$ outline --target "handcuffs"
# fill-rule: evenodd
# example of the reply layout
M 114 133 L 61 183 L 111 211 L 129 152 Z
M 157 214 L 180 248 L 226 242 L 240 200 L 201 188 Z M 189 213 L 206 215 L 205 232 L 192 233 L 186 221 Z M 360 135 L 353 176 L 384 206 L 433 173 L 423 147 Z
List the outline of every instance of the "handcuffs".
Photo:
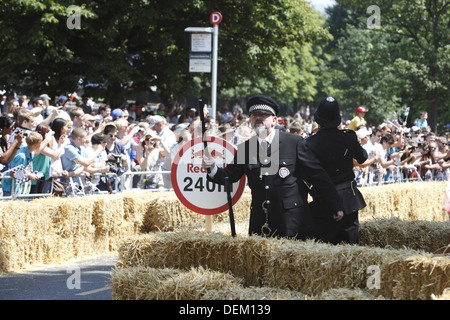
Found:
M 265 214 L 266 220 L 265 218 L 265 222 L 262 226 L 261 229 L 261 233 L 266 237 L 270 236 L 272 233 L 272 231 L 268 223 L 268 213 L 270 202 L 270 200 L 264 200 L 262 204 L 262 209 Z

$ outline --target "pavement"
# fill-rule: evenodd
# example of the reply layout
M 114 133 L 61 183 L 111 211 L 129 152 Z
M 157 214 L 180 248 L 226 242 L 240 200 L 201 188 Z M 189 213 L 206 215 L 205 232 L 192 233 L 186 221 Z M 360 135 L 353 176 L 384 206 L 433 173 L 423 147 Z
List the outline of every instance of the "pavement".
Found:
M 117 255 L 109 255 L 74 261 L 63 265 L 51 266 L 46 266 L 25 270 L 20 272 L 10 273 L 0 275 L 0 300 L 111 300 L 111 288 L 108 286 L 110 277 L 111 270 L 115 267 L 117 259 Z

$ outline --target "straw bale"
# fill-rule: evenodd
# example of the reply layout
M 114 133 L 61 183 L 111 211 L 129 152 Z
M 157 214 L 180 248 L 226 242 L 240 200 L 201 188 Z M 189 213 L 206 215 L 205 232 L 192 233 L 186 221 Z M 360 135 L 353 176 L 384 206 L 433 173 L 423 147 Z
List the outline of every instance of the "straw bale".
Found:
M 166 268 L 155 268 L 138 266 L 132 267 L 117 268 L 113 270 L 110 282 L 113 300 L 365 300 L 384 299 L 383 297 L 374 295 L 365 290 L 359 289 L 338 288 L 325 291 L 316 296 L 309 296 L 298 291 L 269 287 L 244 287 L 242 279 L 235 277 L 229 273 L 224 273 L 201 267 L 185 270 Z
M 440 295 L 436 295 L 432 294 L 432 299 L 435 300 L 450 300 L 450 288 L 446 288 L 442 294 Z
M 202 224 L 204 225 L 204 215 L 192 211 L 183 205 L 179 200 L 174 192 L 155 192 L 148 200 L 146 213 L 143 221 L 142 232 L 153 232 L 155 231 L 168 232 L 176 230 L 180 228 L 195 227 Z M 247 220 L 249 216 L 249 211 L 251 200 L 251 196 L 248 191 L 243 194 L 241 198 L 233 207 L 233 211 L 236 222 L 237 221 Z M 228 210 L 221 214 L 217 214 L 213 216 L 213 221 L 221 222 L 222 221 L 228 221 Z
M 200 267 L 191 269 L 186 271 L 178 269 L 142 267 L 133 267 L 121 268 L 113 270 L 110 282 L 113 294 L 112 298 L 115 300 L 263 300 L 303 300 L 308 299 L 308 296 L 299 292 L 267 287 L 243 287 L 242 280 L 228 273 L 224 273 Z
M 43 214 L 46 210 L 45 204 L 41 202 L 37 202 L 32 204 L 23 201 L 13 202 L 0 202 L 0 272 L 23 267 L 31 262 L 46 263 L 52 260 L 55 253 L 54 249 L 55 245 L 51 221 L 47 215 Z
M 132 196 L 117 194 L 115 195 L 95 195 L 86 197 L 64 198 L 54 197 L 40 198 L 29 201 L 0 201 L 0 272 L 7 272 L 36 264 L 42 264 L 55 263 L 82 256 L 91 256 L 95 254 L 102 254 L 117 250 L 121 240 L 125 237 L 139 233 L 146 207 L 146 201 L 143 195 Z
M 358 288 L 354 289 L 342 288 L 334 288 L 329 290 L 325 291 L 314 297 L 315 299 L 320 300 L 383 300 L 386 299 L 382 296 L 377 296 L 365 290 Z
M 360 219 L 389 218 L 397 217 L 404 220 L 449 221 L 448 214 L 442 210 L 442 206 L 447 182 L 441 181 L 434 181 L 432 182 L 417 182 L 399 183 L 374 187 L 364 187 L 360 189 L 368 206 L 360 211 Z
M 187 271 L 181 270 L 164 268 L 136 267 L 113 269 L 110 281 L 113 293 L 112 298 L 122 300 L 132 299 L 133 300 L 198 300 L 210 290 L 230 291 L 238 289 L 241 281 L 230 274 L 204 269 L 203 267 L 193 268 Z
M 143 235 L 126 240 L 120 249 L 118 267 L 139 266 L 158 268 L 174 268 L 186 270 L 195 267 L 203 267 L 222 272 L 230 272 L 235 276 L 243 279 L 245 286 L 273 287 L 302 292 L 309 295 L 317 295 L 325 291 L 338 288 L 357 289 L 366 289 L 370 275 L 368 271 L 371 266 L 378 266 L 381 276 L 380 289 L 371 289 L 387 298 L 402 299 L 430 299 L 432 294 L 439 295 L 450 285 L 449 268 L 450 258 L 412 250 L 395 250 L 346 245 L 335 246 L 311 241 L 304 242 L 285 239 L 267 239 L 259 237 L 226 237 L 220 234 L 184 233 L 159 233 Z
M 360 224 L 359 239 L 360 245 L 383 247 L 390 247 L 396 249 L 400 249 L 405 247 L 416 250 L 422 250 L 430 252 L 434 252 L 439 249 L 446 246 L 450 232 L 450 221 L 406 221 L 395 218 L 390 219 L 382 219 L 368 220 Z

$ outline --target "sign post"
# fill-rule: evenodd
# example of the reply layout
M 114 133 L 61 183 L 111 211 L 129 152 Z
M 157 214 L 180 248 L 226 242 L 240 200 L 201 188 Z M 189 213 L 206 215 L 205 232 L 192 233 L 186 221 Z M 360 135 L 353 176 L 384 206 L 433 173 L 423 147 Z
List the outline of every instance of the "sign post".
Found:
M 184 144 L 175 156 L 171 169 L 172 174 L 171 176 L 173 189 L 179 200 L 189 209 L 197 213 L 205 215 L 211 219 L 213 215 L 223 213 L 229 209 L 229 204 L 234 205 L 241 197 L 245 188 L 246 182 L 246 177 L 244 176 L 238 181 L 234 183 L 230 183 L 229 198 L 225 186 L 216 184 L 208 180 L 206 170 L 201 167 L 202 159 L 205 152 L 204 142 L 202 138 L 198 137 Z M 208 151 L 219 167 L 224 167 L 233 160 L 236 148 L 227 141 L 218 137 L 209 136 L 204 138 L 208 141 Z M 207 222 L 206 229 L 208 229 L 208 219 Z
M 213 25 L 213 28 L 209 27 L 188 27 L 183 31 L 191 33 L 191 47 L 189 67 L 189 72 L 199 72 L 212 73 L 211 78 L 211 99 L 212 117 L 216 119 L 217 84 L 217 71 L 218 49 L 218 27 L 223 18 L 220 12 L 215 11 L 210 16 L 210 21 Z M 212 41 L 212 49 L 211 46 L 211 34 L 213 38 Z M 212 54 L 212 69 L 211 66 L 211 52 Z

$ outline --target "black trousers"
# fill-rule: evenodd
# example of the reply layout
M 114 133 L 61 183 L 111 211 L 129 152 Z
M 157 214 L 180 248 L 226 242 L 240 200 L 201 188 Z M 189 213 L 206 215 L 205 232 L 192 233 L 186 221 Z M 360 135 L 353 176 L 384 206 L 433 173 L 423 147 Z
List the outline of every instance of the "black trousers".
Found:
M 335 221 L 332 217 L 314 217 L 314 238 L 322 241 L 327 243 L 336 244 L 343 243 L 354 244 L 358 244 L 359 239 L 358 236 L 359 228 L 358 211 L 350 214 L 345 214 L 343 218 L 339 221 Z

